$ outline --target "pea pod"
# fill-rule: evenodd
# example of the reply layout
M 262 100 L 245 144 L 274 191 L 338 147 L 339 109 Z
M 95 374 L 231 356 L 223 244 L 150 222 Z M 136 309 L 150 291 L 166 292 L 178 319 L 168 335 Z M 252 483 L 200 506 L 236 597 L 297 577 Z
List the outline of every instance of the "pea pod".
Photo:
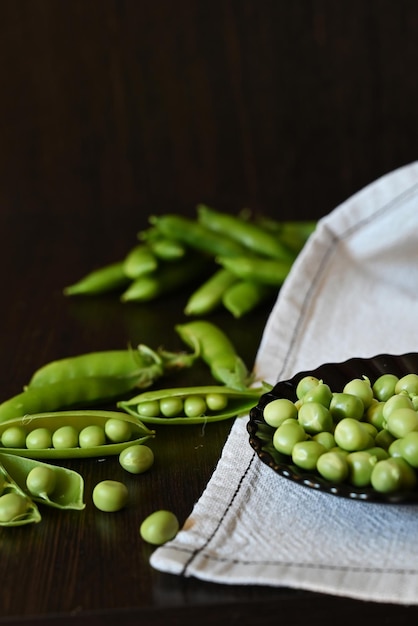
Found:
M 258 401 L 262 393 L 270 390 L 271 386 L 264 383 L 262 387 L 249 389 L 242 391 L 224 386 L 200 386 L 184 388 L 175 388 L 144 392 L 127 401 L 120 401 L 117 406 L 145 423 L 173 425 L 181 425 L 207 423 L 225 420 L 248 412 Z M 172 406 L 177 409 L 178 413 L 172 412 Z M 170 409 L 172 416 L 167 415 Z
M 61 509 L 68 509 L 81 510 L 86 507 L 83 501 L 84 483 L 82 476 L 76 472 L 64 467 L 52 465 L 36 460 L 2 452 L 0 454 L 0 464 L 13 479 L 24 493 L 33 500 L 51 507 Z M 54 478 L 53 488 L 49 494 L 46 490 L 37 494 L 31 492 L 27 485 L 28 479 L 33 471 L 39 469 L 48 470 Z
M 236 276 L 224 268 L 220 268 L 214 273 L 192 293 L 187 302 L 184 311 L 187 316 L 205 315 L 217 308 L 221 304 L 224 293 L 234 284 L 239 280 Z
M 35 502 L 25 492 L 7 471 L 0 461 L 0 526 L 20 526 L 32 523 L 37 523 L 41 521 L 41 515 Z
M 34 373 L 24 391 L 0 403 L 0 422 L 27 414 L 61 410 L 65 408 L 97 404 L 120 398 L 135 388 L 146 388 L 168 371 L 191 366 L 194 356 L 181 353 L 163 353 L 159 354 L 146 346 L 141 345 L 135 350 L 118 350 L 89 353 L 53 361 L 41 367 Z
M 272 287 L 257 282 L 237 279 L 237 281 L 228 288 L 223 295 L 222 302 L 225 307 L 235 318 L 239 318 L 246 314 L 273 296 L 274 292 Z
M 292 262 L 296 255 L 274 234 L 252 222 L 241 217 L 217 211 L 205 205 L 198 205 L 197 209 L 199 222 L 212 231 L 220 235 L 227 235 L 249 250 L 263 256 Z
M 151 249 L 145 244 L 138 244 L 128 252 L 123 262 L 123 270 L 127 277 L 134 279 L 145 274 L 147 274 L 156 270 L 158 266 L 158 261 Z
M 41 429 L 51 433 L 51 439 L 54 443 L 54 436 L 61 428 L 72 429 L 78 436 L 89 426 L 99 426 L 105 435 L 109 422 L 126 428 L 127 434 L 124 440 L 114 441 L 105 436 L 105 442 L 98 445 L 79 445 L 73 442 L 67 446 L 61 441 L 59 447 L 43 446 L 42 447 L 22 445 L 19 440 L 18 446 L 14 446 L 12 437 L 7 437 L 7 447 L 2 446 L 1 450 L 7 453 L 34 459 L 80 458 L 101 457 L 120 454 L 122 450 L 131 445 L 141 443 L 155 436 L 155 432 L 147 427 L 140 421 L 122 412 L 112 411 L 78 410 L 80 411 L 66 411 L 39 413 L 9 420 L 0 424 L 0 441 L 5 441 L 10 429 L 18 429 L 23 431 L 26 442 L 28 436 Z
M 217 262 L 223 267 L 227 269 L 238 277 L 244 280 L 248 280 L 275 287 L 280 287 L 286 278 L 292 266 L 292 261 L 260 257 L 247 255 L 238 257 L 218 257 Z
M 251 381 L 251 376 L 245 364 L 241 358 L 237 353 L 232 343 L 223 331 L 217 326 L 205 320 L 197 320 L 185 324 L 177 325 L 176 329 L 182 340 L 194 350 L 210 368 L 212 376 L 219 382 L 235 389 L 242 390 L 247 389 Z
M 154 272 L 140 276 L 132 282 L 122 294 L 120 299 L 123 302 L 133 301 L 144 302 L 152 300 L 182 288 L 198 278 L 206 270 L 208 263 L 207 259 L 200 255 L 186 255 L 182 258 L 174 261 L 161 262 L 157 270 Z
M 64 295 L 68 296 L 87 295 L 97 295 L 120 289 L 126 286 L 130 280 L 124 270 L 124 261 L 117 261 L 117 262 L 106 265 L 90 272 L 75 283 L 64 288 Z
M 206 253 L 212 256 L 222 255 L 223 256 L 236 256 L 241 254 L 245 254 L 246 248 L 229 237 L 212 231 L 202 224 L 197 221 L 178 215 L 169 214 L 160 216 L 151 216 L 149 222 L 163 235 L 172 238 L 181 242 L 195 250 Z
M 186 252 L 186 247 L 179 241 L 165 235 L 161 235 L 156 228 L 150 228 L 146 230 L 138 233 L 138 239 L 146 243 L 158 259 L 169 261 L 177 260 L 185 256 Z

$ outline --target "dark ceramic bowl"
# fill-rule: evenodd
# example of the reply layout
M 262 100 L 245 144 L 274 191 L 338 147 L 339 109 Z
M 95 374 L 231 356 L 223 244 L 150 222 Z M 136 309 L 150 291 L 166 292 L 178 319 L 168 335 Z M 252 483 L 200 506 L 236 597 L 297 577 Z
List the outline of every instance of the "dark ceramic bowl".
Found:
M 292 463 L 291 459 L 275 450 L 272 443 L 272 437 L 275 429 L 266 424 L 263 417 L 264 407 L 270 402 L 278 398 L 285 398 L 296 401 L 296 388 L 299 381 L 308 374 L 321 379 L 330 386 L 333 391 L 340 391 L 348 381 L 354 378 L 368 377 L 372 384 L 381 375 L 385 373 L 393 373 L 399 377 L 412 372 L 418 372 L 418 353 L 410 353 L 398 356 L 383 354 L 370 358 L 353 358 L 341 363 L 333 363 L 325 364 L 314 370 L 301 372 L 290 379 L 277 383 L 271 391 L 261 396 L 258 405 L 251 409 L 249 422 L 247 426 L 250 444 L 262 461 L 278 474 L 303 486 L 342 497 L 363 501 L 394 503 L 418 502 L 418 490 L 388 494 L 383 494 L 371 488 L 357 488 L 346 483 L 334 484 L 324 479 L 318 474 L 308 472 L 299 468 Z

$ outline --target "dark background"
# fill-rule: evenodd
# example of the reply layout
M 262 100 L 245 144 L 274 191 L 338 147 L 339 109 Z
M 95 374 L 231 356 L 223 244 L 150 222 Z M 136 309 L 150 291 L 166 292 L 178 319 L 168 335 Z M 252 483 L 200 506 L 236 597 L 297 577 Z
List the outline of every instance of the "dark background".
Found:
M 0 355 L 0 399 L 19 393 L 37 368 L 53 360 L 90 351 L 116 349 L 138 344 L 184 349 L 173 327 L 184 320 L 183 308 L 188 290 L 148 304 L 121 304 L 115 294 L 91 299 L 65 298 L 61 290 L 97 266 L 121 259 L 136 242 L 136 232 L 145 226 L 151 213 L 178 212 L 193 216 L 199 201 L 235 213 L 245 206 L 279 219 L 320 218 L 376 178 L 417 159 L 418 51 L 418 1 L 405 0 L 0 0 Z M 416 607 L 377 605 L 294 590 L 214 584 L 156 572 L 147 563 L 151 549 L 139 540 L 139 521 L 156 508 L 170 508 L 184 521 L 204 489 L 219 458 L 231 424 L 227 421 L 202 427 L 189 425 L 179 434 L 175 425 L 159 432 L 154 445 L 157 463 L 141 482 L 129 479 L 136 500 L 117 518 L 95 511 L 89 495 L 100 478 L 126 479 L 116 459 L 72 461 L 86 481 L 86 514 L 44 511 L 42 523 L 26 530 L 3 528 L 0 537 L 0 623 L 54 623 L 57 612 L 62 624 L 212 624 L 217 621 L 244 626 L 279 619 L 289 625 L 351 623 L 416 624 Z M 270 303 L 238 322 L 222 310 L 211 317 L 228 335 L 251 368 L 269 312 Z M 171 385 L 208 384 L 208 370 L 202 365 L 180 374 Z
M 317 217 L 327 213 L 357 190 L 392 169 L 415 160 L 417 132 L 418 3 L 411 0 L 139 0 L 0 0 L 0 206 L 2 212 L 57 214 L 77 217 L 89 212 L 106 227 L 127 219 L 134 225 L 138 215 L 176 211 L 193 214 L 196 203 L 204 201 L 224 210 L 236 211 L 245 206 L 279 217 L 284 208 L 296 217 Z

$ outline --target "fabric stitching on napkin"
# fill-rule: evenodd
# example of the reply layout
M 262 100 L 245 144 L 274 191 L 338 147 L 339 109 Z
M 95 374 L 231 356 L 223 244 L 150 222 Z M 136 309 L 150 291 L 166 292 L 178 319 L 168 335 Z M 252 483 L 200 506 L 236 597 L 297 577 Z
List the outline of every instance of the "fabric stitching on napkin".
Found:
M 296 324 L 291 335 L 286 353 L 282 361 L 282 366 L 278 378 L 281 379 L 297 341 L 302 323 L 309 309 L 309 305 L 319 281 L 329 259 L 341 241 L 346 240 L 366 226 L 387 215 L 390 211 L 395 210 L 399 203 L 407 198 L 418 193 L 418 184 L 414 184 L 387 203 L 381 206 L 371 215 L 363 219 L 340 234 L 336 234 L 325 222 L 322 226 L 331 238 L 319 264 L 310 286 L 305 295 Z M 193 561 L 199 556 L 212 561 L 246 564 L 251 564 L 251 562 L 238 559 L 218 558 L 212 554 L 204 553 L 221 528 L 237 497 L 244 485 L 257 456 L 254 452 L 237 485 L 212 532 L 201 546 L 196 548 L 191 552 L 180 573 L 185 577 Z M 412 569 L 384 569 L 352 566 L 337 566 L 332 564 L 283 562 L 285 561 L 269 561 L 255 562 L 259 565 L 267 564 L 283 565 L 294 568 L 308 568 L 314 570 L 345 571 L 369 573 L 375 573 L 384 572 L 394 574 L 418 575 L 418 570 Z M 174 549 L 184 553 L 190 550 L 172 546 Z
M 378 209 L 371 215 L 358 222 L 354 225 L 350 227 L 343 233 L 339 235 L 335 234 L 331 228 L 327 225 L 323 227 L 330 236 L 330 244 L 326 249 L 318 267 L 315 277 L 307 291 L 300 310 L 300 314 L 290 339 L 287 351 L 283 359 L 281 369 L 278 375 L 278 380 L 280 380 L 287 366 L 294 347 L 296 344 L 302 321 L 305 317 L 312 299 L 314 291 L 330 257 L 331 257 L 339 243 L 347 239 L 357 233 L 363 228 L 374 222 L 396 208 L 399 202 L 403 201 L 409 196 L 418 195 L 418 183 L 414 185 L 400 194 L 389 202 Z

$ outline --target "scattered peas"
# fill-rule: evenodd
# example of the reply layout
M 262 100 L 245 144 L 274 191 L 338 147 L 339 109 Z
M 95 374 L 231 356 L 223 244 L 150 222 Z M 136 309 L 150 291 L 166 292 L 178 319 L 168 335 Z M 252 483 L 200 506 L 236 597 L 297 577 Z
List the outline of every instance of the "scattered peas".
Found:
M 143 540 L 154 545 L 162 545 L 175 537 L 179 529 L 179 524 L 178 519 L 175 514 L 167 510 L 158 510 L 146 517 L 140 525 L 140 534 Z
M 95 507 L 104 512 L 116 512 L 125 507 L 128 501 L 129 494 L 126 485 L 118 481 L 112 480 L 105 480 L 98 483 L 94 488 L 92 494 L 92 499 Z
M 148 446 L 137 444 L 124 449 L 120 454 L 119 459 L 120 465 L 127 471 L 133 474 L 141 474 L 148 470 L 154 464 L 154 453 Z

